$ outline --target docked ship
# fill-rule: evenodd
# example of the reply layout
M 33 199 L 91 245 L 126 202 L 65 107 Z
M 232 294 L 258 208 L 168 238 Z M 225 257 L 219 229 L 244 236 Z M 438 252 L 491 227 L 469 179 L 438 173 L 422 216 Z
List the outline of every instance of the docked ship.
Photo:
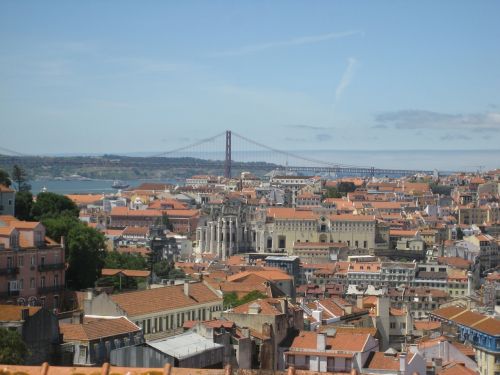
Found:
M 111 187 L 115 189 L 124 189 L 130 186 L 129 184 L 124 183 L 124 182 L 119 180 L 115 180 L 112 185 Z

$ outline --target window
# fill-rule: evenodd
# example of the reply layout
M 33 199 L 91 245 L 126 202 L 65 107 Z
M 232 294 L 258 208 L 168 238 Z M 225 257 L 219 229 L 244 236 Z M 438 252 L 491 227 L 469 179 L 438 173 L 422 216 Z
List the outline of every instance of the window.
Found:
M 21 267 L 24 265 L 24 258 L 23 256 L 19 256 L 18 259 L 18 266 Z
M 59 284 L 59 275 L 57 274 L 54 275 L 54 280 L 53 284 L 54 286 L 58 286 Z
M 35 288 L 35 278 L 31 278 L 30 281 L 30 288 L 33 289 Z
M 31 266 L 34 266 L 36 264 L 35 260 L 35 256 L 33 254 L 31 257 Z
M 296 364 L 295 363 L 295 356 L 293 355 L 288 355 L 288 360 L 287 362 L 289 366 L 292 365 Z
M 45 276 L 42 276 L 40 280 L 40 287 L 43 288 L 45 287 Z
M 308 366 L 310 365 L 310 356 L 305 356 L 305 365 Z
M 390 325 L 390 327 L 391 329 L 395 329 L 396 327 L 396 323 L 395 322 L 391 322 Z
M 13 264 L 12 257 L 8 257 L 7 260 L 7 268 L 12 268 L 13 266 Z

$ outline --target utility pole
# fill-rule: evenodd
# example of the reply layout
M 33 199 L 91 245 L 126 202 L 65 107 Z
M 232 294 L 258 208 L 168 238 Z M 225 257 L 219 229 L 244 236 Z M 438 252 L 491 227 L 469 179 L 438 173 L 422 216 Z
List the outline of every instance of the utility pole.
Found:
M 226 141 L 225 154 L 224 173 L 224 177 L 227 178 L 231 178 L 231 165 L 232 161 L 231 160 L 232 156 L 231 149 L 231 131 L 227 129 L 226 134 Z

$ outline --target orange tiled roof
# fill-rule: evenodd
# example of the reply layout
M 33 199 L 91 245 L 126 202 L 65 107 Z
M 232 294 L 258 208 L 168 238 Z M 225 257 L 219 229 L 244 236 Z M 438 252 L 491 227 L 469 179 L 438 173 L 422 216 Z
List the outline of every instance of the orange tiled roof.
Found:
M 373 352 L 368 360 L 369 361 L 367 367 L 369 369 L 376 370 L 380 370 L 399 371 L 400 367 L 400 362 L 399 353 L 396 355 L 387 355 L 383 352 Z M 415 354 L 410 354 L 409 352 L 408 357 L 408 362 L 410 362 Z
M 441 328 L 441 322 L 433 321 L 414 321 L 414 326 L 416 330 L 435 330 Z
M 29 306 L 29 307 L 13 305 L 0 305 L 0 321 L 22 321 L 22 312 L 24 309 L 28 309 L 29 316 L 31 316 L 38 312 L 42 307 L 35 307 Z
M 439 372 L 437 372 L 437 375 L 476 375 L 479 373 L 475 371 L 464 366 L 464 364 L 456 362 L 450 362 L 452 363 L 445 364 Z
M 254 305 L 258 305 L 260 308 L 259 315 L 281 315 L 287 312 L 282 312 L 281 304 L 280 300 L 272 298 L 265 299 L 258 299 L 239 306 L 233 308 L 232 312 L 239 314 L 248 314 L 251 306 Z
M 281 270 L 275 269 L 277 270 L 250 271 L 244 271 L 228 277 L 227 281 L 231 282 L 239 280 L 247 277 L 251 275 L 254 275 L 270 281 L 283 280 L 291 280 L 294 278 Z
M 0 192 L 5 193 L 14 192 L 14 190 L 2 184 L 0 184 Z
M 97 340 L 101 338 L 126 334 L 128 333 L 139 332 L 141 329 L 125 317 L 116 317 L 118 318 L 89 319 L 82 324 L 59 323 L 60 331 L 63 335 L 63 342 L 74 341 L 88 341 Z
M 298 210 L 294 208 L 275 207 L 267 208 L 267 216 L 277 219 L 301 220 L 313 220 L 318 218 L 318 214 L 308 210 Z
M 100 194 L 66 194 L 66 196 L 76 204 L 79 205 L 86 205 L 96 203 L 102 200 L 103 196 Z
M 128 316 L 135 316 L 193 306 L 204 303 L 217 302 L 221 301 L 221 298 L 209 288 L 201 282 L 189 283 L 189 297 L 184 294 L 184 285 L 169 286 L 158 288 L 111 295 L 110 298 L 122 308 L 126 312 Z
M 121 272 L 124 276 L 131 277 L 149 277 L 150 275 L 150 271 L 140 270 L 117 269 L 115 269 L 103 268 L 101 272 L 102 276 L 113 276 L 117 275 Z
M 370 334 L 342 333 L 337 332 L 334 337 L 328 336 L 326 338 L 327 351 L 330 350 L 337 350 L 351 352 L 362 352 L 364 349 L 369 338 Z M 307 349 L 315 351 L 317 348 L 317 332 L 301 331 L 298 336 L 294 339 L 290 349 L 291 351 L 296 350 L 307 350 Z

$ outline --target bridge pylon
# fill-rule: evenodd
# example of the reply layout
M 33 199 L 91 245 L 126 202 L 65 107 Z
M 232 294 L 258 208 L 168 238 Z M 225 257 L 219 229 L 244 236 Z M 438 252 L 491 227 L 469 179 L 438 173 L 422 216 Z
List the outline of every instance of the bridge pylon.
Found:
M 224 173 L 224 177 L 227 178 L 231 178 L 231 165 L 232 161 L 231 140 L 231 131 L 227 129 L 226 134 L 226 141 L 225 154 Z

